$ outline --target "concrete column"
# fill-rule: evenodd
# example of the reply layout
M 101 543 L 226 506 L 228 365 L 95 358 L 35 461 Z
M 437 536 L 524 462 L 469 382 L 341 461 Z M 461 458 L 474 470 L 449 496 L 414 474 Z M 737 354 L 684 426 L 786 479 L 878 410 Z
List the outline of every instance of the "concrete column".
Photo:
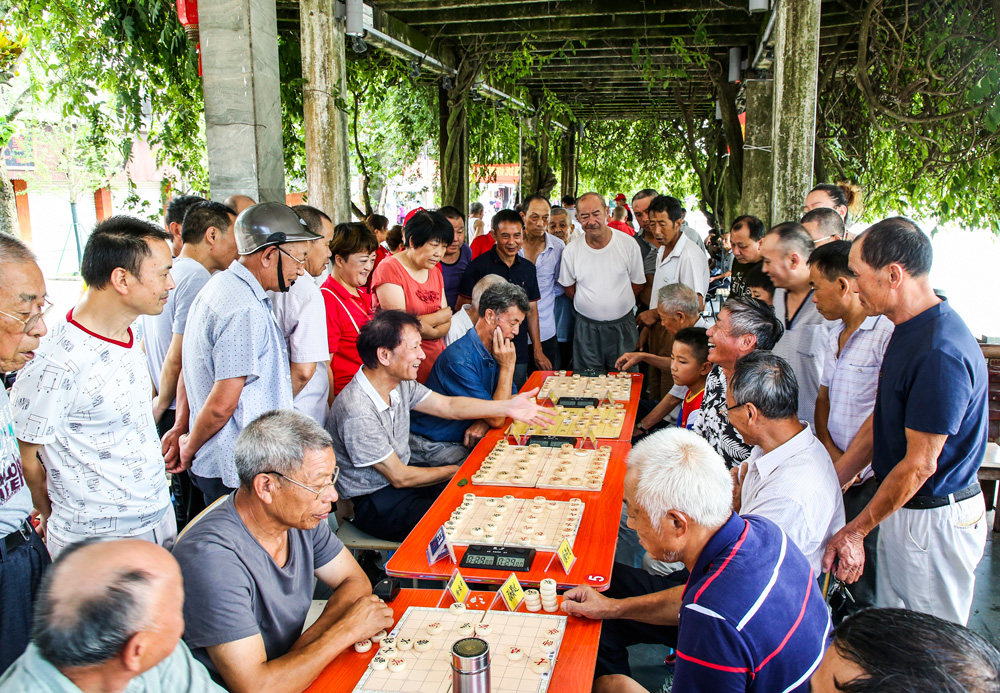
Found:
M 802 214 L 805 197 L 813 186 L 813 172 L 820 30 L 820 0 L 779 1 L 775 10 L 778 14 L 775 28 L 774 93 L 772 144 L 773 169 L 771 223 L 778 223 L 789 220 L 797 220 Z
M 442 206 L 451 205 L 460 210 L 464 216 L 468 214 L 470 169 L 469 160 L 469 137 L 467 117 L 464 104 L 465 94 L 459 94 L 456 89 L 449 91 L 439 88 L 439 127 L 440 173 Z M 449 153 L 449 144 L 453 139 L 455 149 Z M 453 107 L 462 109 L 453 118 Z M 450 119 L 454 121 L 452 129 L 448 128 Z
M 200 6 L 199 18 L 208 161 L 212 199 L 221 200 L 232 194 L 245 194 L 259 201 L 284 201 L 284 163 L 279 82 L 276 10 L 273 0 L 215 0 Z
M 746 131 L 743 156 L 743 191 L 739 214 L 748 214 L 758 217 L 768 224 L 771 218 L 772 170 L 771 146 L 772 142 L 772 124 L 773 84 L 772 80 L 748 80 L 745 85 L 746 107 Z
M 576 124 L 574 123 L 562 137 L 560 195 L 576 197 L 578 182 L 578 157 Z
M 335 17 L 335 0 L 300 0 L 300 31 L 303 79 L 304 137 L 306 160 L 307 201 L 311 205 L 327 213 L 335 223 L 352 222 L 350 200 L 350 145 L 347 114 L 336 105 L 338 94 L 346 101 L 347 93 L 344 21 Z

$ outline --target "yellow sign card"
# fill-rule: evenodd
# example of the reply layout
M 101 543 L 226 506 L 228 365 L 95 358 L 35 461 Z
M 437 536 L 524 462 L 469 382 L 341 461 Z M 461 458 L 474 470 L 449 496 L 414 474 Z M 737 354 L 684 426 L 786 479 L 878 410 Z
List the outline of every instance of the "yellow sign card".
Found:
M 564 538 L 557 550 L 557 554 L 565 572 L 569 574 L 576 559 L 575 555 L 567 538 Z
M 458 570 L 455 570 L 451 578 L 448 583 L 448 589 L 452 595 L 456 602 L 464 603 L 470 591 L 470 589 Z
M 509 611 L 516 611 L 523 599 L 524 595 L 523 590 L 515 574 L 511 573 L 509 577 L 503 584 L 500 590 L 503 599 Z

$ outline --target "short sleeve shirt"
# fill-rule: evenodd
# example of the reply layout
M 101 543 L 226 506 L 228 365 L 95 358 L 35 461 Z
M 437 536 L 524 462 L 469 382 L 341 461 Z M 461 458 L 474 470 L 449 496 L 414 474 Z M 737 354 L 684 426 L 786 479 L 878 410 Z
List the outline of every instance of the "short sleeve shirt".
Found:
M 654 275 L 656 268 L 656 262 L 658 247 L 645 239 L 643 231 L 639 231 L 634 238 L 639 246 L 643 264 L 644 275 Z
M 47 530 L 57 537 L 69 539 L 81 535 L 105 537 L 132 537 L 149 531 L 171 507 L 159 438 L 153 421 L 152 393 L 147 362 L 129 330 L 129 342 L 113 341 L 86 330 L 72 319 L 72 310 L 64 321 L 56 324 L 20 374 L 11 392 L 17 437 L 24 442 L 42 446 L 41 456 L 47 472 L 47 490 L 53 507 Z
M 751 296 L 750 288 L 746 283 L 746 279 L 749 274 L 756 269 L 762 267 L 762 261 L 758 261 L 753 263 L 743 263 L 734 259 L 731 268 L 732 273 L 730 287 L 730 296 Z
M 199 292 L 211 277 L 209 271 L 195 259 L 179 257 L 174 259 L 171 274 L 176 286 L 169 294 L 163 310 L 159 315 L 146 315 L 140 316 L 146 355 L 154 382 L 159 384 L 162 369 L 173 335 L 184 333 L 190 307 Z M 171 403 L 170 409 L 174 409 L 175 403 Z
M 964 322 L 945 300 L 897 326 L 885 352 L 874 413 L 874 444 L 872 468 L 878 478 L 884 479 L 906 454 L 907 444 L 905 429 L 948 436 L 937 462 L 937 469 L 916 494 L 940 497 L 963 489 L 975 482 L 987 441 L 987 371 L 982 351 Z
M 460 282 L 465 270 L 472 258 L 471 250 L 467 244 L 463 244 L 460 249 L 459 256 L 454 263 L 449 264 L 442 260 L 439 264 L 443 279 L 446 298 L 448 307 L 454 307 L 457 301 Z
M 196 658 L 217 678 L 218 674 L 206 648 L 257 635 L 262 636 L 268 661 L 286 654 L 300 635 L 312 601 L 315 571 L 333 561 L 343 549 L 343 545 L 324 520 L 311 530 L 289 529 L 287 533 L 288 559 L 284 566 L 279 566 L 246 527 L 234 504 L 235 494 L 231 494 L 186 531 L 176 543 L 172 553 L 181 567 L 185 591 L 184 616 L 185 621 L 184 640 Z
M 371 297 L 367 289 L 359 287 L 357 296 L 350 294 L 344 286 L 330 275 L 324 282 L 321 289 L 326 309 L 326 318 L 328 342 L 328 351 L 332 356 L 331 366 L 334 374 L 334 395 L 338 394 L 350 381 L 361 366 L 361 360 L 357 350 L 357 339 L 361 327 L 369 321 L 374 314 Z
M 499 256 L 494 247 L 470 262 L 463 276 L 459 290 L 461 296 L 470 297 L 476 283 L 486 275 L 495 274 L 524 289 L 529 301 L 537 301 L 541 298 L 535 265 L 519 255 L 515 256 L 513 262 L 509 267 Z M 527 363 L 529 359 L 527 317 L 513 341 L 516 351 L 516 363 Z
M 839 328 L 842 322 L 826 320 L 817 310 L 810 291 L 793 318 L 789 319 L 786 308 L 787 290 L 778 287 L 774 296 L 774 313 L 785 327 L 784 333 L 773 349 L 773 353 L 787 360 L 793 371 L 799 386 L 798 419 L 805 421 L 815 430 L 815 405 L 824 366 L 827 340 L 830 330 Z
M 189 315 L 189 327 L 184 340 L 182 354 L 184 379 L 190 408 L 190 421 L 194 422 L 216 381 L 240 377 L 246 380 L 234 414 L 217 433 L 197 451 L 192 468 L 196 475 L 207 478 L 218 478 L 231 489 L 239 486 L 233 455 L 236 439 L 243 428 L 263 413 L 271 410 L 293 408 L 288 354 L 284 337 L 273 315 L 270 299 L 254 276 L 236 259 L 228 269 L 213 276 L 196 298 Z
M 267 292 L 271 300 L 276 321 L 284 336 L 291 363 L 303 364 L 317 363 L 316 370 L 312 377 L 293 399 L 293 408 L 310 416 L 320 424 L 325 423 L 329 390 L 329 378 L 326 362 L 329 358 L 325 306 L 321 292 L 310 276 L 306 275 L 296 280 L 287 292 Z
M 599 250 L 589 246 L 585 239 L 567 246 L 563 253 L 559 282 L 564 287 L 575 285 L 574 306 L 578 314 L 595 321 L 606 321 L 619 320 L 634 309 L 636 302 L 632 284 L 644 284 L 646 280 L 641 256 L 638 245 L 628 235 L 612 233 L 610 242 Z
M 726 377 L 720 366 L 715 365 L 707 377 L 700 418 L 696 421 L 692 430 L 707 440 L 723 458 L 728 468 L 737 466 L 749 457 L 751 449 L 728 419 L 727 400 L 727 384 Z
M 665 256 L 663 245 L 658 250 L 656 260 L 656 268 L 651 291 L 651 297 L 657 297 L 659 289 L 669 284 L 680 283 L 690 288 L 703 297 L 707 294 L 709 279 L 709 271 L 707 258 L 704 252 L 695 247 L 685 235 L 681 234 L 670 253 Z
M 27 517 L 33 506 L 30 491 L 23 476 L 22 463 L 14 427 L 14 417 L 6 389 L 0 384 L 0 536 L 4 536 L 17 530 Z
M 540 340 L 544 342 L 556 336 L 556 325 L 554 311 L 555 299 L 563 293 L 563 287 L 557 282 L 561 264 L 561 258 L 565 245 L 562 240 L 545 232 L 545 247 L 535 260 L 536 274 L 540 297 L 537 304 Z M 523 247 L 519 254 L 523 256 Z M 521 329 L 526 332 L 526 327 Z
M 390 394 L 391 404 L 386 404 L 365 375 L 362 368 L 335 400 L 326 426 L 333 439 L 333 447 L 341 470 L 337 483 L 337 491 L 344 499 L 372 493 L 389 485 L 389 481 L 373 466 L 391 457 L 394 452 L 403 465 L 408 465 L 410 457 L 409 439 L 410 427 L 410 411 L 433 392 L 417 381 L 402 381 Z

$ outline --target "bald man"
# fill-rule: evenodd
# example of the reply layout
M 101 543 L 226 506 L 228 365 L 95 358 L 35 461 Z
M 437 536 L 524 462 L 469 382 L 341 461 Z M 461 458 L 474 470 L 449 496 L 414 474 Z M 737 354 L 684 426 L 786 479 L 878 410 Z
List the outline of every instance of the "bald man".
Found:
M 182 614 L 184 591 L 179 565 L 165 549 L 151 542 L 134 539 L 104 541 L 87 539 L 64 549 L 43 582 L 36 610 L 32 643 L 0 680 L 0 692 L 35 691 L 54 693 L 145 691 L 182 691 L 200 693 L 223 691 L 213 683 L 206 669 L 194 659 L 180 638 L 185 626 Z
M 256 201 L 252 198 L 248 196 L 240 194 L 229 195 L 224 201 L 224 204 L 237 211 L 237 215 L 247 208 L 256 204 Z

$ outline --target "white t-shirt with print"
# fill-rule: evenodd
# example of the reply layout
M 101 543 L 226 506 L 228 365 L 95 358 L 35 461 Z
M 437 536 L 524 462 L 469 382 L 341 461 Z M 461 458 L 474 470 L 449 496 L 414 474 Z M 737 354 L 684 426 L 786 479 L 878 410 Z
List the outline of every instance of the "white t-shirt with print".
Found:
M 146 533 L 171 509 L 166 474 L 152 411 L 152 389 L 146 359 L 132 334 L 128 343 L 116 342 L 94 335 L 72 321 L 72 311 L 66 321 L 55 325 L 17 379 L 11 393 L 17 437 L 24 442 L 42 445 L 41 456 L 47 472 L 48 493 L 53 507 L 47 530 L 57 538 L 71 540 L 80 536 L 125 537 Z

